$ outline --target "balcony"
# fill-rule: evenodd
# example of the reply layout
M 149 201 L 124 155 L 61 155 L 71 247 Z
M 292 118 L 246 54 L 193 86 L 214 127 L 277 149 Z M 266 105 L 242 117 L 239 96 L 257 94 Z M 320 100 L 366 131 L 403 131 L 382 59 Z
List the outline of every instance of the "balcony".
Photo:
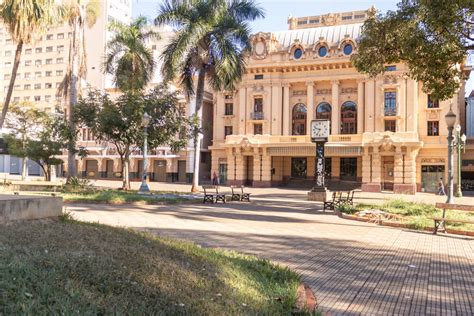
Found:
M 263 112 L 251 112 L 250 115 L 251 120 L 264 120 L 264 117 Z
M 395 108 L 388 107 L 384 109 L 384 116 L 389 117 L 397 116 L 397 112 L 396 108 Z

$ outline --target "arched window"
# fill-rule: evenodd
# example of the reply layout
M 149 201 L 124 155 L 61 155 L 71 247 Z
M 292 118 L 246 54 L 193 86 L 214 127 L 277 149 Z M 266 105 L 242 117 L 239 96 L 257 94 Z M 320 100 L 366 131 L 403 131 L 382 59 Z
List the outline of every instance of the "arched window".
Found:
M 326 102 L 323 102 L 319 104 L 316 109 L 316 119 L 322 119 L 331 120 L 331 111 L 332 109 L 330 104 Z
M 357 107 L 355 103 L 351 101 L 347 101 L 342 104 L 341 109 L 341 134 L 357 134 Z
M 305 105 L 301 103 L 297 103 L 293 108 L 292 115 L 292 135 L 306 135 L 306 125 L 307 109 Z

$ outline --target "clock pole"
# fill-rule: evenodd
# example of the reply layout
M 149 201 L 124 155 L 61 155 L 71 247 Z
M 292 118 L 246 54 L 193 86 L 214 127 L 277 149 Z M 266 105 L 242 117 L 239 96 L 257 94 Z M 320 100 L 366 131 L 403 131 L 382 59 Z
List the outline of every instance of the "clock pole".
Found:
M 327 120 L 313 120 L 311 123 L 311 141 L 316 144 L 315 159 L 315 165 L 314 184 L 310 192 L 308 192 L 308 200 L 324 202 L 326 201 L 325 168 L 325 157 L 324 146 L 327 141 L 329 136 L 329 132 L 330 122 Z

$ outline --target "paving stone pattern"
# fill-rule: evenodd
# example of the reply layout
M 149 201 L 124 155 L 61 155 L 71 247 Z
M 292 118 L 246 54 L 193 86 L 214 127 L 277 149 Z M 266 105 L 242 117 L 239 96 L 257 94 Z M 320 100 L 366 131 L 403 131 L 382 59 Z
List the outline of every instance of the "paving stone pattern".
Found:
M 474 239 L 465 237 L 438 235 L 401 229 L 377 226 L 373 224 L 344 220 L 330 213 L 323 213 L 318 204 L 301 201 L 283 201 L 276 199 L 257 199 L 249 204 L 236 202 L 216 205 L 123 206 L 86 205 L 68 206 L 76 218 L 113 225 L 131 227 L 159 235 L 187 239 L 208 247 L 221 247 L 240 251 L 270 259 L 295 269 L 314 290 L 320 309 L 333 315 L 474 315 Z

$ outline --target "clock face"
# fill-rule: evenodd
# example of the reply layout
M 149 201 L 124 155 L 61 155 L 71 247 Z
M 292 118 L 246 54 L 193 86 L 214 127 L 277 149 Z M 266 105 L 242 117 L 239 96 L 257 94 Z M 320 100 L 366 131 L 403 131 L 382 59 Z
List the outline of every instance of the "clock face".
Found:
M 329 121 L 327 120 L 313 120 L 311 123 L 311 138 L 314 139 L 324 139 L 328 138 L 330 132 L 329 129 Z

